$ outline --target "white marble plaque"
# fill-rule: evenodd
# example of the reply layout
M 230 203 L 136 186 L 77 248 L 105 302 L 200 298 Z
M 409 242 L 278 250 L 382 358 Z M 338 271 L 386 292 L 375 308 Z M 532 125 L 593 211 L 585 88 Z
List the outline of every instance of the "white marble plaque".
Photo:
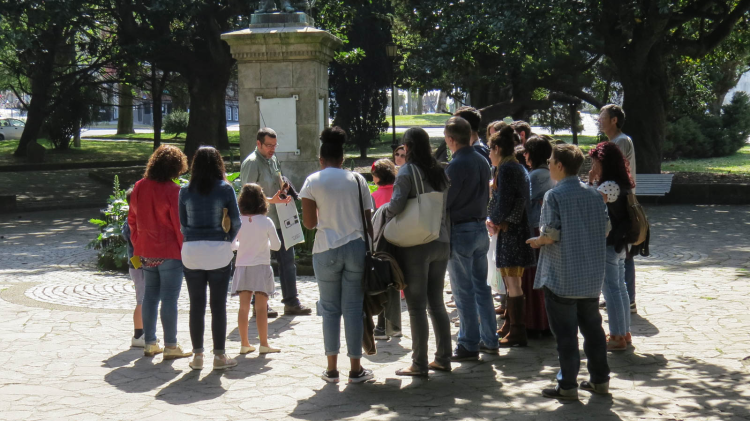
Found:
M 277 132 L 278 146 L 275 152 L 290 152 L 294 153 L 298 150 L 297 137 L 297 131 L 296 110 L 297 100 L 295 97 L 266 99 L 258 97 L 260 117 L 259 119 L 261 127 L 269 127 Z

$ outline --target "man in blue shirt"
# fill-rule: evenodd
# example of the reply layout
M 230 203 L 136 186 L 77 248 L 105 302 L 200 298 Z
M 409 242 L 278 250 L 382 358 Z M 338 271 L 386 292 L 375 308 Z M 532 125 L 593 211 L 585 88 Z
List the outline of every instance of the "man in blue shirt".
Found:
M 549 160 L 550 176 L 557 182 L 557 186 L 545 193 L 540 222 L 540 236 L 527 241 L 532 247 L 541 249 L 534 286 L 535 290 L 543 287 L 545 294 L 545 304 L 551 329 L 556 339 L 559 359 L 561 368 L 557 376 L 558 386 L 541 391 L 544 397 L 578 400 L 577 376 L 580 368 L 580 357 L 578 343 L 578 329 L 584 337 L 584 351 L 588 359 L 587 365 L 591 380 L 580 383 L 581 389 L 601 394 L 608 394 L 610 372 L 607 361 L 606 340 L 598 307 L 598 299 L 605 275 L 606 257 L 606 240 L 610 227 L 606 204 L 596 190 L 580 182 L 577 175 L 584 160 L 583 154 L 575 145 L 554 145 L 552 156 Z
M 452 290 L 460 320 L 457 346 L 452 357 L 452 361 L 478 360 L 479 352 L 498 353 L 497 325 L 491 290 L 487 283 L 489 239 L 485 223 L 489 198 L 490 167 L 485 159 L 470 145 L 471 137 L 471 125 L 462 117 L 452 117 L 445 125 L 445 138 L 446 144 L 453 154 L 453 158 L 446 171 L 451 183 L 447 197 L 446 210 L 450 216 L 451 224 L 451 254 L 448 266 Z

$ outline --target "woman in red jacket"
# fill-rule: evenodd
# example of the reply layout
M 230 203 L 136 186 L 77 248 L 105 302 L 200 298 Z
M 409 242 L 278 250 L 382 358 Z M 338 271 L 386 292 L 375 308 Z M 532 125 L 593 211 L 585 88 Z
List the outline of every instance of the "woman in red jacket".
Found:
M 164 352 L 164 360 L 188 357 L 193 353 L 183 352 L 177 341 L 177 302 L 180 293 L 183 276 L 183 267 L 181 259 L 182 236 L 178 209 L 178 200 L 180 188 L 173 180 L 187 170 L 187 158 L 179 148 L 173 146 L 165 145 L 158 148 L 149 159 L 143 178 L 135 184 L 131 197 L 128 219 L 135 256 L 139 256 L 143 266 L 146 284 L 142 310 L 145 339 L 144 355 L 151 356 Z M 159 347 L 156 336 L 156 317 L 161 300 L 161 318 L 165 343 L 165 350 Z

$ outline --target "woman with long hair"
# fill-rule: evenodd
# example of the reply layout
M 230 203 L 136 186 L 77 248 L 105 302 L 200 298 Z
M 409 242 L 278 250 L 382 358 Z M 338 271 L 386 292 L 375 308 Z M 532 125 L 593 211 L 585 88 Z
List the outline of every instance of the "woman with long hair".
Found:
M 540 235 L 539 229 L 541 212 L 544 196 L 556 183 L 551 179 L 547 161 L 552 155 L 552 144 L 547 140 L 533 134 L 523 146 L 525 160 L 531 169 L 529 174 L 531 193 L 527 209 L 530 232 L 535 238 Z M 533 289 L 536 272 L 536 263 L 539 257 L 539 250 L 534 250 L 535 258 L 535 264 L 525 269 L 522 280 L 522 285 L 524 293 L 526 306 L 526 324 L 527 330 L 539 332 L 546 331 L 550 329 L 544 301 L 544 291 L 540 289 Z
M 491 199 L 489 204 L 488 227 L 494 234 L 498 235 L 496 255 L 496 265 L 506 285 L 508 293 L 505 326 L 498 332 L 502 338 L 499 342 L 500 347 L 526 346 L 527 340 L 525 321 L 525 301 L 522 285 L 522 279 L 525 268 L 535 263 L 533 251 L 526 241 L 530 236 L 526 206 L 529 201 L 530 187 L 529 176 L 524 167 L 515 159 L 515 143 L 519 137 L 509 125 L 490 138 L 490 157 L 495 170 Z
M 630 223 L 628 211 L 627 195 L 635 186 L 629 171 L 629 164 L 616 144 L 611 142 L 602 142 L 589 152 L 592 162 L 592 167 L 589 176 L 589 184 L 597 186 L 597 190 L 601 193 L 607 206 L 612 229 L 607 238 L 606 266 L 605 279 L 602 290 L 607 307 L 610 335 L 607 341 L 607 349 L 611 351 L 624 351 L 631 342 L 630 323 L 630 301 L 625 280 L 625 258 L 628 245 L 626 239 Z
M 187 158 L 179 148 L 169 145 L 162 145 L 149 158 L 143 178 L 136 183 L 131 194 L 128 222 L 134 249 L 134 256 L 138 256 L 144 269 L 145 289 L 142 308 L 143 327 L 145 338 L 144 355 L 149 357 L 163 352 L 164 360 L 189 357 L 192 353 L 183 351 L 177 341 L 177 322 L 178 312 L 177 303 L 180 293 L 183 276 L 183 266 L 181 258 L 183 235 L 180 230 L 180 221 L 178 208 L 180 187 L 173 181 L 187 170 Z M 156 336 L 156 325 L 160 302 L 162 307 L 160 313 L 164 336 L 165 348 L 160 348 Z
M 234 189 L 226 180 L 224 163 L 219 151 L 211 146 L 202 146 L 196 152 L 192 161 L 190 183 L 180 189 L 179 200 L 179 213 L 184 241 L 182 249 L 182 257 L 184 272 L 190 299 L 190 313 L 189 322 L 194 358 L 189 367 L 202 370 L 204 355 L 203 341 L 208 288 L 210 292 L 210 302 L 212 322 L 213 352 L 213 369 L 225 369 L 237 365 L 237 361 L 227 356 L 225 351 L 227 322 L 226 306 L 227 294 L 231 273 L 231 262 L 233 257 L 232 242 L 240 228 L 239 211 Z
M 410 319 L 412 338 L 412 366 L 396 371 L 396 375 L 415 376 L 426 376 L 429 370 L 450 371 L 452 350 L 449 319 L 443 300 L 443 291 L 447 266 L 450 255 L 450 234 L 445 207 L 449 185 L 449 181 L 445 172 L 432 155 L 428 134 L 422 128 L 410 128 L 404 135 L 404 145 L 406 152 L 406 164 L 400 169 L 395 181 L 393 195 L 386 211 L 386 218 L 393 218 L 405 210 L 408 199 L 417 197 L 418 187 L 415 183 L 415 176 L 423 181 L 418 190 L 424 193 L 443 192 L 442 220 L 439 238 L 431 242 L 411 247 L 397 247 L 396 257 L 402 269 L 407 286 L 404 291 Z M 427 317 L 429 312 L 436 340 L 437 349 L 434 361 L 428 364 L 428 347 L 429 327 Z
M 366 181 L 360 174 L 342 169 L 344 154 L 343 146 L 347 137 L 345 131 L 339 127 L 325 128 L 321 134 L 320 159 L 321 170 L 308 176 L 299 194 L 302 199 L 304 225 L 309 229 L 317 229 L 313 250 L 313 267 L 319 288 L 318 312 L 323 318 L 324 348 L 328 364 L 320 378 L 333 384 L 339 381 L 337 362 L 340 346 L 341 320 L 343 316 L 347 349 L 350 360 L 349 383 L 363 382 L 373 378 L 373 372 L 364 368 L 360 363 L 362 355 L 362 342 L 364 333 L 363 314 L 364 292 L 362 288 L 362 279 L 365 269 L 365 245 L 368 227 L 363 226 L 360 204 L 360 195 L 368 222 L 371 218 L 373 204 Z

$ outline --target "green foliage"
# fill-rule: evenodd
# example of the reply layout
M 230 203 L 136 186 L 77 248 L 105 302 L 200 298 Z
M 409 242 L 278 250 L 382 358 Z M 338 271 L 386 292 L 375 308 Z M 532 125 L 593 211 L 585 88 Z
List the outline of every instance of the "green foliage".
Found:
M 163 129 L 165 133 L 170 134 L 174 134 L 176 138 L 176 136 L 182 133 L 186 133 L 188 128 L 189 117 L 189 113 L 185 111 L 176 110 L 171 113 L 167 115 L 164 119 Z
M 101 101 L 101 95 L 97 88 L 89 84 L 66 89 L 58 101 L 58 106 L 54 108 L 47 118 L 43 131 L 47 133 L 49 140 L 57 150 L 68 150 L 71 139 L 79 128 L 87 126 L 96 121 Z
M 668 124 L 666 140 L 664 146 L 665 157 L 672 158 L 706 158 L 726 156 L 732 155 L 743 147 L 750 136 L 750 98 L 745 92 L 736 92 L 730 104 L 723 106 L 721 115 L 705 114 L 691 117 L 686 116 Z
M 571 126 L 570 106 L 557 104 L 547 109 L 539 110 L 532 120 L 532 125 L 548 128 L 554 135 L 557 131 L 566 130 L 570 130 Z M 579 115 L 577 118 L 577 132 L 581 133 L 584 128 Z M 580 104 L 576 108 L 576 112 L 582 108 Z
M 87 248 L 98 250 L 98 266 L 102 269 L 123 269 L 127 267 L 128 256 L 127 251 L 127 243 L 122 234 L 122 226 L 127 223 L 127 217 L 129 208 L 126 198 L 125 191 L 120 189 L 119 180 L 118 176 L 114 176 L 113 194 L 108 198 L 108 205 L 106 209 L 102 211 L 104 219 L 91 219 L 89 222 L 99 227 L 101 231 L 96 238 L 87 245 Z
M 344 47 L 330 67 L 329 88 L 331 96 L 330 111 L 336 125 L 346 130 L 349 135 L 349 142 L 359 148 L 362 157 L 366 157 L 368 148 L 388 126 L 385 111 L 388 101 L 385 89 L 391 86 L 391 62 L 386 55 L 385 46 L 391 39 L 391 21 L 388 15 L 393 12 L 389 0 L 372 0 L 365 2 L 350 0 L 327 0 L 317 3 L 316 8 L 318 12 L 317 22 L 322 28 L 330 31 L 345 41 Z

